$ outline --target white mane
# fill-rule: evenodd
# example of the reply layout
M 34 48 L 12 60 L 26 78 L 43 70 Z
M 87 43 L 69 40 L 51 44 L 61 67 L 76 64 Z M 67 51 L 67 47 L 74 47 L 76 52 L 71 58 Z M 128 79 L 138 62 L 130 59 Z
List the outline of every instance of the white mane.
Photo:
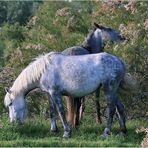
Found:
M 45 71 L 46 67 L 50 62 L 49 55 L 53 53 L 52 51 L 51 53 L 44 55 L 42 55 L 36 58 L 36 60 L 28 65 L 20 74 L 15 81 L 11 89 L 15 95 L 19 93 L 21 91 L 25 89 L 27 89 L 28 85 L 35 81 L 39 80 L 43 72 Z

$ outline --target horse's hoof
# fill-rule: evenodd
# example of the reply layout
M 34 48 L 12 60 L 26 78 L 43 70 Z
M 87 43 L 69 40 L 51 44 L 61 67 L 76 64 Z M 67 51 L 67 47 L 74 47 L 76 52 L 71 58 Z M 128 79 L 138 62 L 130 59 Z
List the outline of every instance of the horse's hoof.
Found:
M 109 134 L 105 133 L 104 132 L 101 136 L 103 139 L 104 137 L 104 139 L 109 137 Z
M 50 129 L 50 132 L 54 133 L 58 132 L 58 129 L 56 128 L 52 128 L 54 129 Z
M 119 132 L 117 136 L 121 137 L 125 137 L 126 135 L 126 133 L 122 132 L 120 132 L 120 134 Z
M 107 128 L 106 127 L 102 135 L 100 136 L 103 138 L 107 138 L 111 133 L 109 129 Z
M 70 138 L 71 136 L 71 131 L 65 131 L 63 135 L 63 138 Z

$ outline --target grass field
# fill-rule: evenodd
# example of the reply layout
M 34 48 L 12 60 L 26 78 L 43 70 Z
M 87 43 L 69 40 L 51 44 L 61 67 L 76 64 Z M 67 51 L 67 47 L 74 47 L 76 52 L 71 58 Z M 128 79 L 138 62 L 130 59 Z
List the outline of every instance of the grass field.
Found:
M 26 120 L 25 124 L 22 128 L 16 125 L 10 125 L 10 124 L 7 119 L 3 117 L 0 122 L 0 145 L 1 147 L 12 146 L 33 146 L 37 147 L 48 146 L 57 147 L 55 146 L 70 147 L 76 146 L 78 147 L 87 146 L 94 147 L 92 146 L 98 147 L 102 146 L 103 147 L 107 147 L 105 146 L 112 147 L 112 146 L 117 147 L 121 146 L 128 147 L 139 147 L 141 142 L 145 135 L 143 133 L 137 134 L 135 130 L 138 128 L 143 127 L 147 127 L 148 125 L 148 121 L 144 120 L 132 120 L 127 122 L 128 133 L 126 137 L 121 137 L 117 135 L 118 131 L 118 124 L 116 120 L 114 124 L 113 125 L 112 135 L 106 139 L 102 139 L 101 135 L 105 126 L 105 124 L 100 125 L 98 126 L 93 116 L 88 116 L 83 119 L 83 123 L 80 125 L 79 129 L 73 129 L 72 133 L 72 137 L 69 139 L 62 139 L 63 129 L 60 121 L 59 120 L 58 125 L 59 129 L 57 133 L 51 133 L 49 129 L 50 125 L 50 121 L 43 118 L 35 117 L 37 118 Z

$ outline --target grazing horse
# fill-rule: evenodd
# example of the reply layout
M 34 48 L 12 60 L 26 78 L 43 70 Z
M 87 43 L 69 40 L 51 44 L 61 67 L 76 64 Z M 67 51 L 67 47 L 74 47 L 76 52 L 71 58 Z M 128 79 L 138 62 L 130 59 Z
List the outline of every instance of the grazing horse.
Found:
M 94 23 L 94 27 L 89 33 L 85 39 L 82 45 L 83 46 L 76 46 L 65 49 L 62 53 L 66 55 L 81 55 L 88 54 L 104 52 L 103 51 L 105 43 L 105 42 L 109 40 L 113 42 L 117 42 L 125 40 L 125 39 L 121 34 L 121 33 L 113 29 L 99 25 L 96 23 Z M 81 98 L 72 98 L 69 96 L 67 97 L 66 97 L 68 112 L 68 116 L 67 118 L 70 125 L 74 127 L 79 124 L 80 120 L 82 116 L 83 110 L 84 112 L 85 107 L 84 103 L 85 97 Z M 100 106 L 99 101 L 97 98 L 95 101 L 96 105 L 97 115 L 98 122 L 100 123 L 102 122 L 101 119 Z M 96 94 L 96 98 L 100 97 L 99 96 L 99 89 L 98 92 Z M 119 99 L 119 107 L 123 105 L 122 104 Z M 52 103 L 50 106 L 51 109 L 49 110 L 52 110 Z
M 120 83 L 124 78 L 126 70 L 124 62 L 116 56 L 103 52 L 104 53 L 93 54 L 74 56 L 67 56 L 60 53 L 51 52 L 38 58 L 32 63 L 22 71 L 15 81 L 12 87 L 8 90 L 4 99 L 5 106 L 9 108 L 9 117 L 11 122 L 18 120 L 21 124 L 24 121 L 26 112 L 26 102 L 25 97 L 28 92 L 36 88 L 39 88 L 44 91 L 49 93 L 51 102 L 53 106 L 52 116 L 51 121 L 52 130 L 56 130 L 56 124 L 55 109 L 57 108 L 60 117 L 64 128 L 63 138 L 69 138 L 71 134 L 71 130 L 66 118 L 63 104 L 62 99 L 62 95 L 70 96 L 76 98 L 85 96 L 95 91 L 97 91 L 101 84 L 103 87 L 104 93 L 107 100 L 107 105 L 108 107 L 106 129 L 105 127 L 103 135 L 105 136 L 109 135 L 111 131 L 111 126 L 115 109 L 118 103 L 119 98 L 117 92 Z M 125 133 L 126 131 L 125 119 L 124 108 L 122 108 L 121 113 L 122 116 L 120 124 L 121 132 Z

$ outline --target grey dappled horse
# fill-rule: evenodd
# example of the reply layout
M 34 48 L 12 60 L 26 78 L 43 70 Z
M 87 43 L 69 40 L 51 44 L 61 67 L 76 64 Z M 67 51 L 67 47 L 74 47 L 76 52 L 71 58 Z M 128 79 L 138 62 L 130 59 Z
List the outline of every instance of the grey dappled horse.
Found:
M 103 51 L 105 45 L 105 42 L 108 41 L 117 42 L 125 40 L 125 39 L 121 34 L 121 33 L 111 28 L 105 27 L 96 23 L 94 23 L 94 27 L 89 33 L 81 46 L 76 46 L 65 49 L 62 53 L 66 55 L 81 55 L 88 54 L 104 52 Z M 83 112 L 85 107 L 84 102 L 85 97 L 81 98 L 72 98 L 69 96 L 67 97 L 66 97 L 68 112 L 68 122 L 69 122 L 71 126 L 75 126 L 79 124 Z M 97 115 L 98 122 L 102 123 L 101 122 L 101 117 L 99 99 L 99 89 L 96 94 L 96 98 L 97 98 L 95 101 L 96 105 Z M 120 105 L 122 109 L 122 104 L 120 100 L 119 101 L 117 109 L 119 110 Z M 50 106 L 50 110 L 52 111 L 52 103 Z
M 125 65 L 122 60 L 117 57 L 107 53 L 92 54 L 75 56 L 68 56 L 58 53 L 51 52 L 38 58 L 32 63 L 23 70 L 15 81 L 12 87 L 8 90 L 4 99 L 5 106 L 9 108 L 9 117 L 11 122 L 18 120 L 22 124 L 25 118 L 26 110 L 26 102 L 25 97 L 28 92 L 36 88 L 39 88 L 44 91 L 49 93 L 51 102 L 53 106 L 52 116 L 51 121 L 51 129 L 55 131 L 57 127 L 56 124 L 55 110 L 57 109 L 61 119 L 64 129 L 64 133 L 63 137 L 68 138 L 71 134 L 71 130 L 66 119 L 65 113 L 62 100 L 62 95 L 70 96 L 76 98 L 85 96 L 95 91 L 97 91 L 101 84 L 103 87 L 104 93 L 107 100 L 108 111 L 107 114 L 107 122 L 106 127 L 104 131 L 104 136 L 110 135 L 111 129 L 111 125 L 113 120 L 113 116 L 115 111 L 115 107 L 117 106 L 119 98 L 117 94 L 117 89 L 120 83 L 124 78 L 125 72 Z M 126 131 L 125 120 L 124 107 L 120 110 L 121 114 L 121 118 L 120 123 L 121 132 L 125 133 Z

